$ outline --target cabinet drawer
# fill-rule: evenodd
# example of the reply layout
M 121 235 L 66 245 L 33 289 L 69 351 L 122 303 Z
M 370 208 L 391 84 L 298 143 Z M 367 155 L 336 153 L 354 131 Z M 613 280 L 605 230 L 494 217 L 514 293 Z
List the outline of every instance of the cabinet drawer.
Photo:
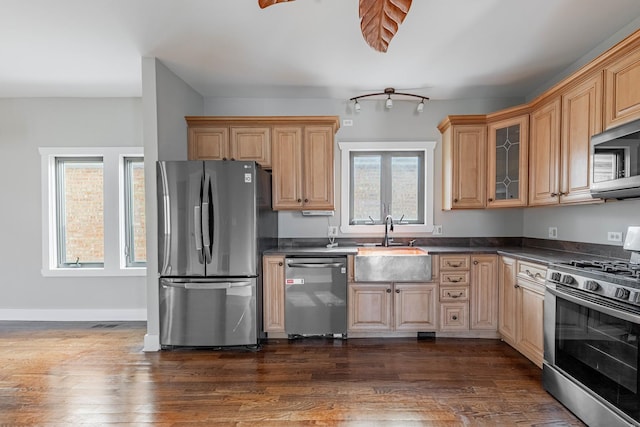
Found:
M 445 331 L 452 331 L 469 330 L 469 325 L 468 316 L 469 310 L 469 306 L 468 302 L 457 302 L 453 303 L 441 303 L 440 310 L 440 330 Z
M 470 263 L 470 257 L 467 255 L 440 255 L 440 270 L 462 270 L 469 269 Z
M 462 271 L 458 272 L 440 272 L 440 283 L 444 285 L 468 285 L 470 276 L 468 271 Z
M 467 301 L 469 298 L 469 286 L 440 286 L 440 301 Z
M 524 261 L 517 261 L 517 275 L 518 279 L 524 279 L 533 281 L 540 284 L 544 285 L 546 274 L 546 267 L 542 265 L 528 262 Z

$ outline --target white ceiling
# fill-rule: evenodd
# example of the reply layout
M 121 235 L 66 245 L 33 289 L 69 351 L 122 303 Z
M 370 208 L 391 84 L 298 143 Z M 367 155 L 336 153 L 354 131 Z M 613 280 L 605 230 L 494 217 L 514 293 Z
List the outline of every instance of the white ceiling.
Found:
M 491 96 L 525 96 L 640 16 L 640 0 L 416 0 L 386 53 L 376 52 L 365 43 L 360 32 L 357 0 L 300 0 L 259 9 L 257 0 L 2 0 L 0 19 L 0 97 L 141 96 L 141 57 L 156 57 L 203 96 L 312 97 L 349 97 L 390 87 L 440 99 Z

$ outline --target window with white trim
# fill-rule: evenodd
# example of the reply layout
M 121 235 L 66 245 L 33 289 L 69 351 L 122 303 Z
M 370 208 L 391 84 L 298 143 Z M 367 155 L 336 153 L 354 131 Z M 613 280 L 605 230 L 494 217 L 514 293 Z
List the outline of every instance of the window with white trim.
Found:
M 146 274 L 146 257 L 144 195 L 144 167 L 142 147 L 118 147 L 92 148 L 41 148 L 42 175 L 43 261 L 42 273 L 46 276 L 121 276 Z
M 390 214 L 396 224 L 400 226 L 395 228 L 395 234 L 414 234 L 420 232 L 431 232 L 433 228 L 433 171 L 435 142 L 377 142 L 373 143 L 349 142 L 342 142 L 338 144 L 341 151 L 342 180 L 341 227 L 342 233 L 356 233 L 363 234 L 378 233 L 383 230 L 383 220 Z

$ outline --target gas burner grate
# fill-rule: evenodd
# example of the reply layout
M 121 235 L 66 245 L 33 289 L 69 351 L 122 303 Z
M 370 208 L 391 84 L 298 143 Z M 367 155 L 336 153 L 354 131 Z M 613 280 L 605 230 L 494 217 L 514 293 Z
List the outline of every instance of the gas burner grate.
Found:
M 566 264 L 575 268 L 587 270 L 587 271 L 600 272 L 616 275 L 628 277 L 636 279 L 640 279 L 640 265 L 622 261 L 583 260 L 572 260 Z

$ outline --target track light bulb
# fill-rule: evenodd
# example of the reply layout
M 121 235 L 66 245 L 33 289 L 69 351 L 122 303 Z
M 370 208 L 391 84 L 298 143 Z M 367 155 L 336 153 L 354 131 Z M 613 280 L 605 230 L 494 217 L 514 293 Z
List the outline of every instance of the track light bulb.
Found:
M 418 113 L 422 113 L 424 109 L 424 99 L 417 105 L 417 109 L 416 109 Z
M 393 102 L 389 95 L 387 100 L 386 101 L 385 105 L 387 109 L 391 109 L 393 105 Z
M 361 105 L 359 104 L 357 100 L 355 100 L 354 108 L 355 112 L 359 112 L 361 109 Z

